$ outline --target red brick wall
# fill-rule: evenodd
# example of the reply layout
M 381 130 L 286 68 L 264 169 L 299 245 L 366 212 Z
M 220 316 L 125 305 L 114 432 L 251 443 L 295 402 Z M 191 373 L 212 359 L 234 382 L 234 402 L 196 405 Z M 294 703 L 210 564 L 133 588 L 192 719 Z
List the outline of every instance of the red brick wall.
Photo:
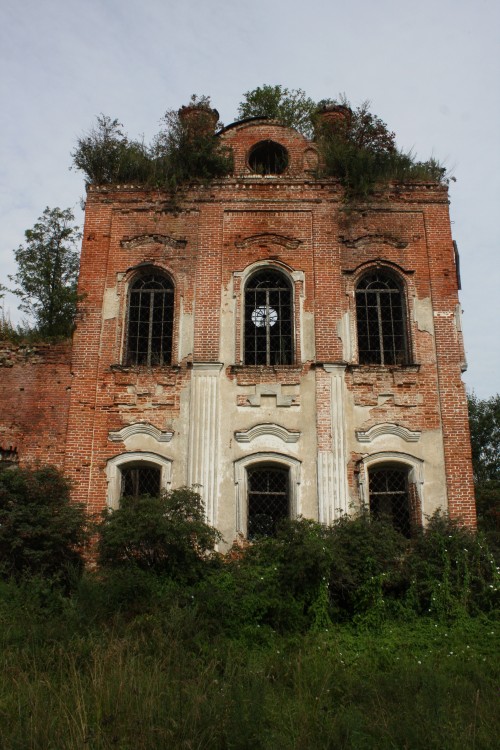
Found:
M 232 289 L 235 301 L 232 350 L 236 353 L 223 372 L 239 384 L 270 382 L 299 383 L 315 364 L 344 362 L 346 345 L 338 335 L 337 324 L 348 312 L 353 355 L 346 369 L 346 386 L 354 406 L 367 406 L 364 430 L 379 422 L 393 422 L 416 431 L 442 429 L 450 515 L 475 523 L 465 392 L 460 377 L 462 345 L 455 318 L 458 296 L 445 188 L 436 185 L 392 186 L 364 205 L 346 208 L 338 181 L 314 179 L 307 170 L 313 147 L 301 136 L 280 126 L 248 123 L 230 129 L 222 136 L 235 152 L 235 176 L 206 185 L 189 185 L 174 202 L 162 191 L 123 187 L 91 188 L 88 193 L 79 290 L 85 297 L 80 309 L 72 360 L 73 379 L 65 467 L 75 485 L 75 496 L 95 512 L 103 507 L 106 493 L 105 462 L 124 448 L 108 441 L 108 433 L 134 421 L 147 421 L 161 429 L 181 430 L 182 393 L 189 383 L 191 362 L 218 362 L 222 358 L 221 335 L 222 294 Z M 252 263 L 263 260 L 299 274 L 305 282 L 295 280 L 295 364 L 291 371 L 231 369 L 241 365 L 240 276 Z M 410 366 L 386 368 L 357 365 L 354 296 L 355 281 L 364 270 L 377 263 L 392 269 L 404 283 L 411 354 Z M 173 366 L 148 371 L 115 366 L 122 363 L 127 287 L 138 265 L 147 262 L 165 270 L 172 278 L 176 293 Z M 251 176 L 246 160 L 252 144 L 270 138 L 284 144 L 290 152 L 290 168 L 278 178 Z M 329 379 L 317 366 L 317 409 L 311 417 L 317 423 L 317 449 L 328 450 L 331 443 Z M 315 357 L 304 363 L 301 315 L 315 315 Z M 434 334 L 416 319 L 415 301 L 429 300 L 433 307 Z M 193 347 L 188 347 L 185 331 L 179 327 L 181 311 L 195 319 Z M 350 484 L 354 489 L 357 455 L 352 456 Z
M 0 342 L 0 402 L 1 406 L 0 445 L 1 450 L 16 449 L 20 463 L 24 465 L 45 464 L 50 463 L 62 469 L 64 459 L 68 412 L 72 379 L 70 369 L 71 341 L 58 344 L 13 345 L 9 342 Z

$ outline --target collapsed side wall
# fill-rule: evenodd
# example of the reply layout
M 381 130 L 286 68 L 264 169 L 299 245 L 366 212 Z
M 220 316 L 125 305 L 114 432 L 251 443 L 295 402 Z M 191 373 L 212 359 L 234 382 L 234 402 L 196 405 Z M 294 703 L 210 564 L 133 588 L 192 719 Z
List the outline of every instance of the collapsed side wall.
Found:
M 0 429 L 0 442 L 1 456 L 4 461 L 17 461 L 25 467 L 38 463 L 55 465 L 62 470 L 64 461 L 68 413 L 72 378 L 70 367 L 71 340 L 56 344 L 15 345 L 10 342 L 0 343 L 0 400 L 1 406 Z

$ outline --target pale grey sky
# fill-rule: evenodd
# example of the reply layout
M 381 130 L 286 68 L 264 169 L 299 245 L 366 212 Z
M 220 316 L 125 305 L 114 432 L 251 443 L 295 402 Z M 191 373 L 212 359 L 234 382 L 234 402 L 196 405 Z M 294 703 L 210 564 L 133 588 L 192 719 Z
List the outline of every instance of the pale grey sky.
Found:
M 373 110 L 396 132 L 399 147 L 412 148 L 422 160 L 432 155 L 444 161 L 457 179 L 450 186 L 452 228 L 461 253 L 465 343 L 470 367 L 463 379 L 481 398 L 500 392 L 500 270 L 497 218 L 500 195 L 500 56 L 499 52 L 500 4 L 497 0 L 388 0 L 251 0 L 21 0 L 0 0 L 0 282 L 7 283 L 7 274 L 16 272 L 12 254 L 46 206 L 72 207 L 81 223 L 80 198 L 84 196 L 83 175 L 68 170 L 76 137 L 91 127 L 100 112 L 118 118 L 132 137 L 152 138 L 165 111 L 185 104 L 193 93 L 209 95 L 226 125 L 234 120 L 243 93 L 265 83 L 303 89 L 315 101 L 345 92 L 354 106 L 369 98 Z M 4 303 L 13 320 L 19 320 L 15 298 L 9 296 Z

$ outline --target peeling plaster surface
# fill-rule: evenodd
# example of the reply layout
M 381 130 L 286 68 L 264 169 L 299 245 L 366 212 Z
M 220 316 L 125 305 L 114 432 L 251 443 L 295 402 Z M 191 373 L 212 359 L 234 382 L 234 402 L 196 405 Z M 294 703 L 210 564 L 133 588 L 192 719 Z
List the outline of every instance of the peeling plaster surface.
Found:
M 420 300 L 418 298 L 414 298 L 413 302 L 414 308 L 414 318 L 420 331 L 425 331 L 434 336 L 433 309 L 431 299 L 427 298 Z

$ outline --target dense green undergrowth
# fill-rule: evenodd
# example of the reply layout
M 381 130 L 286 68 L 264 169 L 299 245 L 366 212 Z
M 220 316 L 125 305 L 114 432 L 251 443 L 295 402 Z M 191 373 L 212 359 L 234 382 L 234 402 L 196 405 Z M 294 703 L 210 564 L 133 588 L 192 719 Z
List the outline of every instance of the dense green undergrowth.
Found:
M 329 528 L 304 519 L 283 523 L 274 538 L 262 538 L 247 546 L 238 545 L 223 556 L 215 550 L 219 535 L 205 523 L 200 496 L 186 487 L 155 498 L 132 499 L 88 528 L 80 508 L 68 505 L 67 484 L 53 468 L 30 471 L 17 469 L 0 472 L 0 747 L 14 749 L 200 748 L 494 748 L 499 727 L 496 709 L 498 675 L 498 567 L 483 538 L 437 514 L 414 540 L 405 539 L 391 525 L 364 515 L 343 519 Z M 83 570 L 81 552 L 89 533 L 100 566 Z
M 145 605 L 119 612 L 116 601 L 106 601 L 105 587 L 98 595 L 99 581 L 91 576 L 70 599 L 58 599 L 34 581 L 24 586 L 0 585 L 0 746 L 14 750 L 72 750 L 77 748 L 139 750 L 166 748 L 328 748 L 400 748 L 448 750 L 494 748 L 500 728 L 497 709 L 498 663 L 498 623 L 487 617 L 463 617 L 447 623 L 430 617 L 390 620 L 376 626 L 363 622 L 331 625 L 302 634 L 281 635 L 269 628 L 245 628 L 237 621 L 228 635 L 209 627 L 202 608 L 179 603 L 178 596 L 167 586 Z

